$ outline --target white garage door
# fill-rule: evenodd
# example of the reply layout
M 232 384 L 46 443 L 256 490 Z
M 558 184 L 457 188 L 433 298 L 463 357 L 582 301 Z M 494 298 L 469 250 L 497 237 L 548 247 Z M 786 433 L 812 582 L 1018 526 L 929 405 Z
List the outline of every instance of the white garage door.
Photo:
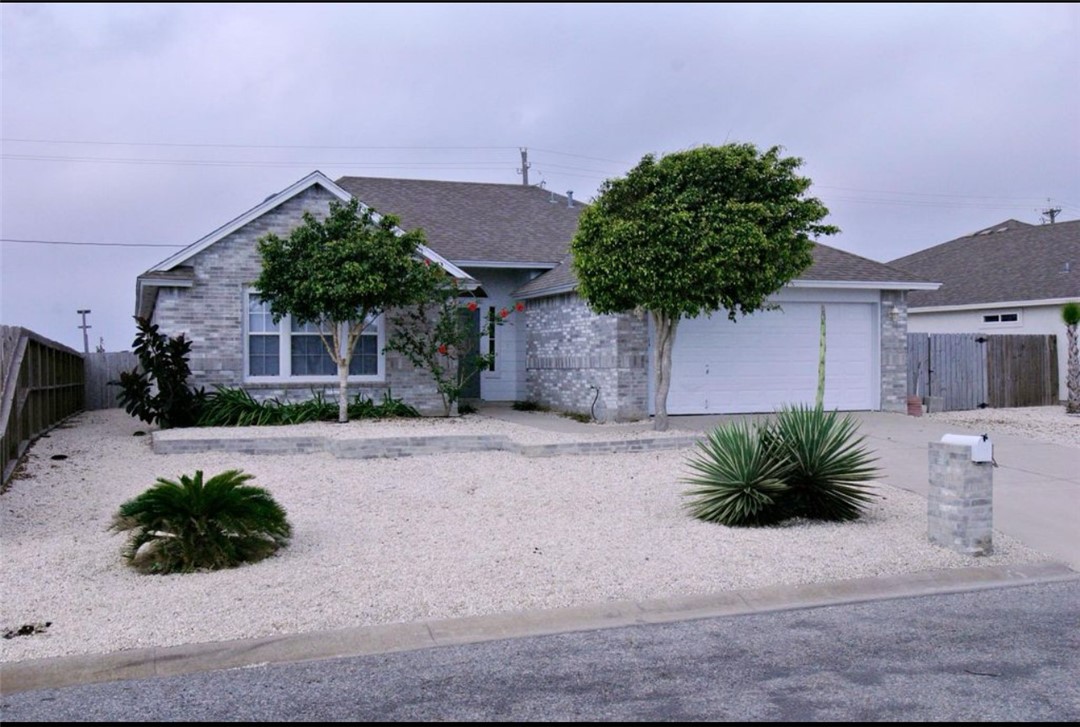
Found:
M 819 354 L 820 305 L 816 303 L 784 303 L 782 310 L 755 313 L 732 322 L 723 314 L 680 321 L 672 354 L 672 381 L 667 403 L 668 413 L 676 414 L 772 412 L 785 404 L 814 403 L 816 397 Z M 868 410 L 876 408 L 877 336 L 874 331 L 874 305 L 862 303 L 826 304 L 826 365 L 825 408 L 845 410 Z

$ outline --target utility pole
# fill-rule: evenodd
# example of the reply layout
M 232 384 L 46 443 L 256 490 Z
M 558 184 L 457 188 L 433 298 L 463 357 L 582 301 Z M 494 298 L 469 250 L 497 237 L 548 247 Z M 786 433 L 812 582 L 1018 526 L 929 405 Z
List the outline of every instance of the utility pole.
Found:
M 83 330 L 84 344 L 84 353 L 89 354 L 88 336 L 87 331 L 90 327 L 86 322 L 86 315 L 92 312 L 88 309 L 77 310 L 77 313 L 82 316 L 82 324 L 78 327 Z
M 531 166 L 527 158 L 527 148 L 524 147 L 520 148 L 521 158 L 521 168 L 516 171 L 522 175 L 522 183 L 525 187 L 529 185 L 528 176 L 528 171 Z
M 1052 206 L 1049 197 L 1048 199 L 1048 208 L 1040 211 L 1042 212 L 1044 223 L 1047 217 L 1049 218 L 1049 224 L 1054 224 L 1057 215 L 1061 212 L 1061 208 Z

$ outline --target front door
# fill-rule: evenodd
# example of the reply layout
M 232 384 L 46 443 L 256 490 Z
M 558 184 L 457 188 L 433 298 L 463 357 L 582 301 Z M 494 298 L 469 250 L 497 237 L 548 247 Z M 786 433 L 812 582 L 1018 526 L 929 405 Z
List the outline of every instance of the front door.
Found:
M 463 382 L 460 399 L 465 400 L 474 399 L 478 401 L 481 397 L 481 387 L 480 376 L 476 360 L 480 352 L 480 310 L 470 310 L 464 308 L 459 311 L 463 326 L 471 334 L 468 339 L 459 363 L 460 368 L 459 372 Z

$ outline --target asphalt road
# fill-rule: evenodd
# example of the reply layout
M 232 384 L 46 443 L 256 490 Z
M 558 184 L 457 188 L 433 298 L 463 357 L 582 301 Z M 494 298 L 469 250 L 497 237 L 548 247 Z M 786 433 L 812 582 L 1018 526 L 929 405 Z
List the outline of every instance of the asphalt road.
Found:
M 8 721 L 924 721 L 1080 721 L 1080 581 L 1076 580 L 767 613 L 523 638 L 378 655 L 13 693 L 3 698 L 0 719 Z

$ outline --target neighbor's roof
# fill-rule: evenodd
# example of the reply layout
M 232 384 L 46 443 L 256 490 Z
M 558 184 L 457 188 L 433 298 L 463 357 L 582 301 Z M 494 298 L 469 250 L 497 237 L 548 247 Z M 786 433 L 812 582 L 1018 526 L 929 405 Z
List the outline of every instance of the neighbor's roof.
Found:
M 791 284 L 800 287 L 813 287 L 822 282 L 826 286 L 913 290 L 934 288 L 937 284 L 921 276 L 816 242 L 813 249 L 813 263 Z M 515 292 L 515 296 L 524 298 L 539 297 L 572 291 L 576 286 L 576 278 L 573 273 L 570 256 L 566 256 L 557 267 L 524 285 Z
M 908 299 L 909 307 L 929 307 L 1074 298 L 1080 297 L 1080 220 L 1040 225 L 1032 225 L 1010 219 L 1000 224 L 892 261 L 890 265 L 944 283 L 939 290 L 912 292 Z
M 576 231 L 580 212 L 585 204 L 537 187 L 518 184 L 503 184 L 361 177 L 343 177 L 335 181 L 338 186 L 378 212 L 396 216 L 401 227 L 407 230 L 422 228 L 425 232 L 427 245 L 458 265 L 482 263 L 526 263 L 549 267 L 555 264 L 566 254 L 570 240 Z

